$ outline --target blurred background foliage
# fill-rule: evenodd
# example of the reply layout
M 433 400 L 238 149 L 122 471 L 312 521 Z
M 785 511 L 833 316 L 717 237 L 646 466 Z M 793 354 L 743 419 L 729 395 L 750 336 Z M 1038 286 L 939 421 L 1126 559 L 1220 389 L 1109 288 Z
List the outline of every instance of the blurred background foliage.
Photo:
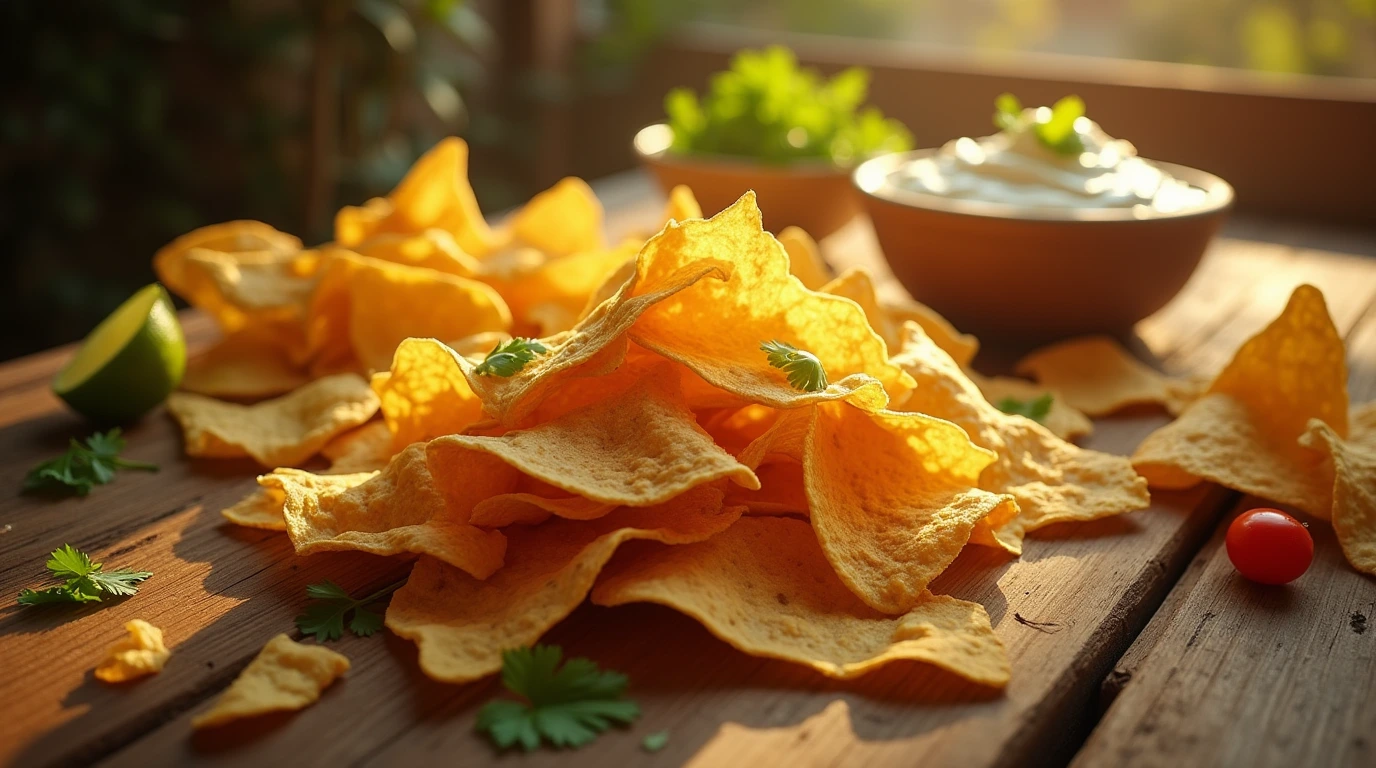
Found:
M 557 107 L 587 93 L 614 92 L 634 79 L 638 57 L 682 22 L 703 21 L 762 29 L 907 41 L 935 50 L 1038 51 L 1159 60 L 1290 73 L 1376 78 L 1376 0 L 752 0 L 298 0 L 4 0 L 0 5 L 6 87 L 0 94 L 0 228 L 0 360 L 79 338 L 135 288 L 152 280 L 149 260 L 158 247 L 195 226 L 235 218 L 256 218 L 315 242 L 327 238 L 334 209 L 387 191 L 419 153 L 445 134 L 463 134 L 474 147 L 473 184 L 487 209 L 505 209 L 536 191 L 537 140 L 563 130 Z M 568 67 L 539 64 L 543 42 L 534 28 L 551 9 L 572 19 L 578 35 Z M 507 41 L 525 36 L 524 49 L 510 62 Z M 623 147 L 627 136 L 599 137 Z M 551 113 L 531 103 L 556 104 Z

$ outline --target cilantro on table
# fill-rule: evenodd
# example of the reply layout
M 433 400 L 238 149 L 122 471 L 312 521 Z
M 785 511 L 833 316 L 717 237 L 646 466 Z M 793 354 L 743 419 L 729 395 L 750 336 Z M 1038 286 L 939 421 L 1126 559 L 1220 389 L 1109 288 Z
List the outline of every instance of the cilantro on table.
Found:
M 666 746 L 669 740 L 670 734 L 668 730 L 661 730 L 646 735 L 641 742 L 642 749 L 651 753 L 660 751 Z
M 1069 95 L 1059 100 L 1045 113 L 1038 109 L 1032 118 L 1031 129 L 1042 144 L 1057 154 L 1068 155 L 1077 155 L 1084 150 L 1082 139 L 1074 127 L 1075 121 L 1085 115 L 1085 105 L 1082 99 L 1075 95 Z M 994 121 L 995 127 L 1005 131 L 1018 129 L 1023 123 L 1023 108 L 1017 97 L 1010 93 L 1003 93 L 996 99 Z
M 850 67 L 825 82 L 816 70 L 800 68 L 792 51 L 779 45 L 758 51 L 747 50 L 736 53 L 729 70 L 714 75 L 709 91 L 700 99 L 693 91 L 681 87 L 666 94 L 665 108 L 674 136 L 670 151 L 677 154 L 710 154 L 748 157 L 765 163 L 781 164 L 799 160 L 824 160 L 847 165 L 873 154 L 912 149 L 912 137 L 906 127 L 872 107 L 860 108 L 867 95 L 869 74 L 864 68 Z
M 821 362 L 814 354 L 777 340 L 762 343 L 760 349 L 767 353 L 768 362 L 773 367 L 781 369 L 786 373 L 789 384 L 800 391 L 813 392 L 824 390 L 828 385 L 828 380 Z
M 103 570 L 103 564 L 92 562 L 89 556 L 67 544 L 52 552 L 46 566 L 53 578 L 61 580 L 62 584 L 41 590 L 25 589 L 19 594 L 18 601 L 20 605 L 38 605 L 56 603 L 69 603 L 100 602 L 103 595 L 120 596 L 130 596 L 137 593 L 139 583 L 152 576 L 152 572 L 136 571 L 124 568 L 107 571 Z
M 1020 415 L 1043 424 L 1053 405 L 1054 398 L 1050 392 L 1036 398 L 1028 400 L 1022 400 L 1012 397 L 1004 397 L 996 403 L 996 407 L 1005 413 L 1016 415 Z
M 583 658 L 570 659 L 560 667 L 562 649 L 557 646 L 535 646 L 503 651 L 502 685 L 525 700 L 499 699 L 487 703 L 477 714 L 477 729 L 487 733 L 500 750 L 519 744 L 526 752 L 538 748 L 542 739 L 557 747 L 578 747 L 590 742 L 615 723 L 630 724 L 640 715 L 640 708 L 635 702 L 622 698 L 628 683 L 626 676 L 615 671 L 602 671 L 593 661 Z
M 403 585 L 404 581 L 391 585 L 361 599 L 355 599 L 342 587 L 330 580 L 306 586 L 307 597 L 314 602 L 294 620 L 298 628 L 306 635 L 314 635 L 318 642 L 339 639 L 344 633 L 346 616 L 352 611 L 353 616 L 348 625 L 348 629 L 358 636 L 370 636 L 383 627 L 383 616 L 369 608 Z
M 486 356 L 483 362 L 476 366 L 475 373 L 479 375 L 495 375 L 503 377 L 509 377 L 519 372 L 538 355 L 546 353 L 548 349 L 536 339 L 518 337 L 498 344 Z
M 67 451 L 61 455 L 37 465 L 25 477 L 23 490 L 69 493 L 86 496 L 94 486 L 112 482 L 118 469 L 133 469 L 156 472 L 159 468 L 154 464 L 119 458 L 126 444 L 118 427 L 104 433 L 96 432 L 81 442 L 73 438 Z

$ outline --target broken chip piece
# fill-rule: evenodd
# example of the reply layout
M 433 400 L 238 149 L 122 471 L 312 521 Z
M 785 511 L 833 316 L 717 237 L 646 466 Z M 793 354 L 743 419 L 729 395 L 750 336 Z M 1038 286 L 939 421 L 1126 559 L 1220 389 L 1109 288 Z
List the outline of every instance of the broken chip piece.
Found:
M 123 625 L 128 636 L 110 646 L 105 659 L 96 667 L 94 674 L 97 679 L 109 683 L 121 683 L 160 672 L 170 657 L 170 651 L 164 643 L 162 630 L 141 619 L 134 619 Z
M 302 709 L 318 700 L 322 692 L 350 668 L 349 660 L 343 655 L 318 645 L 304 645 L 296 642 L 284 633 L 271 638 L 259 653 L 219 697 L 210 709 L 192 718 L 191 724 L 194 729 L 217 727 L 236 720 L 274 712 Z

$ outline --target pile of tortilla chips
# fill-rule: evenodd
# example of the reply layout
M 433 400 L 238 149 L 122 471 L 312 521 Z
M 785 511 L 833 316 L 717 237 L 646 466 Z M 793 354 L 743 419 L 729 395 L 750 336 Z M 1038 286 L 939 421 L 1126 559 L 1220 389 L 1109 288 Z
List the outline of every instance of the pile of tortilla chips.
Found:
M 867 274 L 853 271 L 830 281 L 809 237 L 794 229 L 777 238 L 763 230 L 753 192 L 706 221 L 685 189 L 672 195 L 667 224 L 646 242 L 604 248 L 599 207 L 582 182 L 564 181 L 496 228 L 482 220 L 463 177 L 464 145 L 451 139 L 428 154 L 389 197 L 340 212 L 334 243 L 313 250 L 261 225 L 225 225 L 186 236 L 158 254 L 158 270 L 170 287 L 215 316 L 228 335 L 193 379 L 203 394 L 181 394 L 171 408 L 186 429 L 188 451 L 205 456 L 248 456 L 280 468 L 258 479 L 262 489 L 224 512 L 234 523 L 286 530 L 298 553 L 347 550 L 417 558 L 411 577 L 390 603 L 386 626 L 417 643 L 424 672 L 440 681 L 469 681 L 500 669 L 502 650 L 532 643 L 589 597 L 602 606 L 651 601 L 680 610 L 746 653 L 787 660 L 845 679 L 897 660 L 925 661 L 987 686 L 1005 685 L 1010 665 L 983 607 L 928 590 L 968 543 L 1020 553 L 1025 532 L 1057 522 L 1094 519 L 1148 506 L 1147 485 L 1127 459 L 1078 448 L 1038 422 L 999 411 L 980 389 L 1008 383 L 973 381 L 965 371 L 977 345 L 923 305 L 881 303 Z M 775 339 L 815 355 L 831 384 L 800 392 L 760 347 Z M 507 334 L 539 333 L 542 352 L 508 377 L 483 372 L 482 356 Z M 241 396 L 286 394 L 251 405 L 213 401 L 203 393 Z M 290 468 L 318 450 L 333 462 L 325 472 Z M 1087 431 L 1088 420 L 1068 409 L 1066 431 Z M 348 382 L 375 368 L 367 392 Z

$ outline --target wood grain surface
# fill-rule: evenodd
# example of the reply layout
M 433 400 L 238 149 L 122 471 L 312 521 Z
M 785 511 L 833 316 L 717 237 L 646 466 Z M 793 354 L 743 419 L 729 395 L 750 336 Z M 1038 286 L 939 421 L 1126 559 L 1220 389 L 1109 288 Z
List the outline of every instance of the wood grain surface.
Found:
M 804 669 L 737 653 L 689 619 L 659 606 L 582 607 L 548 639 L 628 674 L 645 715 L 631 730 L 614 730 L 583 750 L 499 756 L 473 730 L 474 711 L 500 688 L 495 679 L 459 686 L 431 682 L 418 671 L 414 646 L 387 633 L 332 644 L 353 660 L 353 670 L 312 708 L 193 735 L 188 724 L 273 635 L 294 630 L 305 584 L 329 577 L 352 589 L 373 589 L 406 574 L 407 562 L 348 553 L 295 557 L 285 535 L 225 525 L 217 511 L 254 487 L 255 467 L 246 462 L 185 459 L 176 427 L 165 414 L 155 412 L 129 432 L 129 456 L 161 464 L 158 474 L 128 473 L 84 499 L 54 501 L 10 494 L 0 498 L 0 653 L 6 664 L 0 708 L 0 763 L 15 765 L 453 765 L 915 765 L 933 766 L 1064 765 L 1083 742 L 1107 759 L 1161 748 L 1153 742 L 1109 737 L 1135 731 L 1136 721 L 1123 716 L 1141 682 L 1168 677 L 1182 630 L 1174 620 L 1141 633 L 1174 586 L 1191 587 L 1168 602 L 1184 624 L 1206 612 L 1255 611 L 1206 626 L 1194 646 L 1226 660 L 1231 643 L 1258 641 L 1257 657 L 1277 666 L 1276 685 L 1292 680 L 1292 665 L 1324 662 L 1330 606 L 1376 600 L 1376 584 L 1324 555 L 1303 584 L 1324 599 L 1237 598 L 1227 565 L 1205 547 L 1237 495 L 1211 487 L 1154 495 L 1152 508 L 1111 520 L 1058 526 L 1031 535 L 1021 560 L 971 547 L 933 589 L 984 604 L 1012 658 L 1013 681 L 1004 693 L 989 692 L 919 664 L 895 665 L 851 683 L 835 683 Z M 1376 264 L 1358 258 L 1223 239 L 1176 302 L 1140 325 L 1133 345 L 1172 372 L 1212 371 L 1228 359 L 1237 344 L 1274 317 L 1295 285 L 1312 281 L 1326 292 L 1336 321 L 1353 343 L 1354 392 L 1376 392 Z M 46 391 L 62 353 L 47 353 L 0 367 L 0 486 L 17 489 L 27 469 L 87 429 Z M 9 596 L 40 581 L 46 553 L 67 541 L 113 567 L 128 565 L 156 573 L 135 598 L 82 607 L 20 611 Z M 1297 740 L 1301 731 L 1237 719 L 1237 713 L 1300 705 L 1348 711 L 1370 690 L 1373 630 L 1337 639 L 1367 656 L 1321 678 L 1330 692 L 1239 703 L 1225 724 L 1235 730 L 1267 727 Z M 89 672 L 131 617 L 163 627 L 174 654 L 163 674 L 118 688 L 95 682 Z M 625 232 L 652 222 L 661 205 L 638 176 L 598 188 L 609 209 L 609 228 Z M 1146 409 L 1099 421 L 1088 447 L 1125 454 L 1167 417 Z M 1157 638 L 1107 716 L 1117 729 L 1094 734 L 1100 687 L 1138 635 Z M 863 221 L 823 244 L 834 266 L 882 264 Z M 1304 719 L 1304 744 L 1352 734 L 1347 714 L 1313 714 Z M 639 749 L 643 735 L 668 728 L 669 746 L 652 756 Z M 203 318 L 191 318 L 188 334 L 200 342 L 212 335 Z M 1165 727 L 1200 735 L 1204 724 L 1184 718 Z M 1187 682 L 1208 696 L 1203 661 Z M 1193 560 L 1200 562 L 1198 579 L 1180 581 Z M 1279 633 L 1288 652 L 1268 650 Z

